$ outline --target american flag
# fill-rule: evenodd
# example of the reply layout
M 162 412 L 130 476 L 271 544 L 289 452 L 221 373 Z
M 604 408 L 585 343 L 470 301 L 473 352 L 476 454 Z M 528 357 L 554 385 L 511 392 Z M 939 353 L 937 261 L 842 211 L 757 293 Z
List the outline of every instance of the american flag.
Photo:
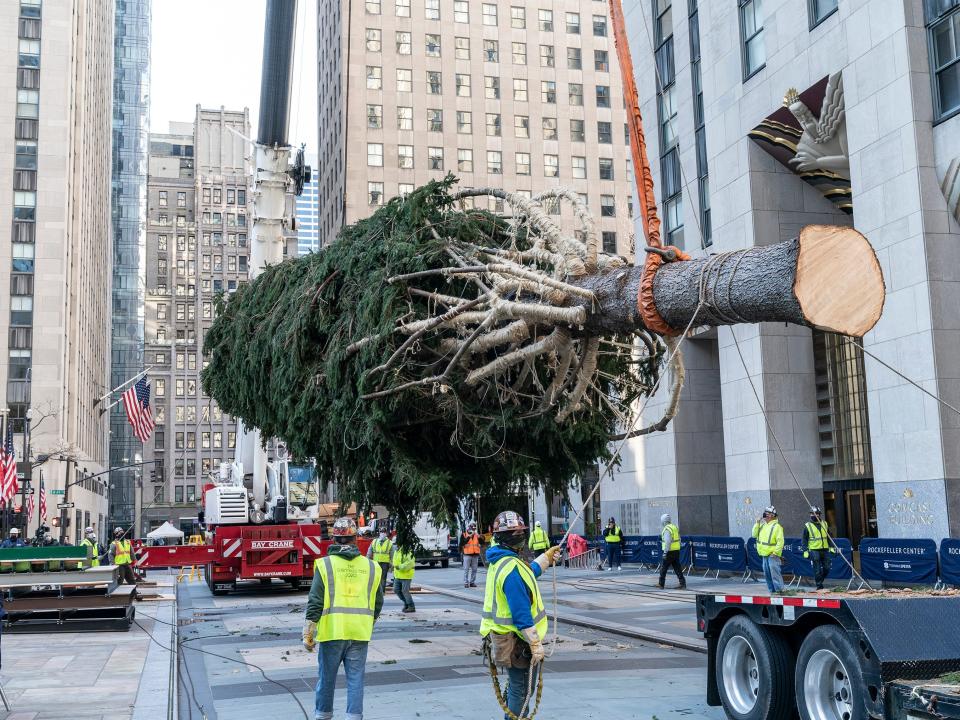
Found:
M 133 429 L 135 435 L 143 442 L 147 442 L 155 426 L 152 410 L 149 403 L 150 395 L 150 387 L 145 377 L 139 380 L 135 385 L 124 392 L 122 398 L 128 420 Z
M 29 523 L 32 519 L 34 508 L 34 498 L 32 493 L 27 496 L 26 518 L 26 522 Z
M 39 494 L 39 522 L 42 523 L 47 513 L 46 494 L 42 478 L 40 479 Z
M 4 445 L 0 450 L 0 499 L 7 503 L 14 497 L 19 490 L 14 446 L 13 441 L 12 429 L 8 425 L 6 437 Z

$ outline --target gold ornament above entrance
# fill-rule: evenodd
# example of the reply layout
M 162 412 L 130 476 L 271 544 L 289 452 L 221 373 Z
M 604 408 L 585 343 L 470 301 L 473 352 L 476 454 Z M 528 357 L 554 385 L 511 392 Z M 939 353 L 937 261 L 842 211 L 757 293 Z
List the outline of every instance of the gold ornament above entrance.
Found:
M 749 136 L 768 153 L 819 191 L 837 207 L 847 213 L 852 213 L 852 201 L 846 133 L 842 77 L 840 72 L 823 78 L 814 85 L 802 92 L 790 88 L 785 95 L 783 105 L 749 132 Z

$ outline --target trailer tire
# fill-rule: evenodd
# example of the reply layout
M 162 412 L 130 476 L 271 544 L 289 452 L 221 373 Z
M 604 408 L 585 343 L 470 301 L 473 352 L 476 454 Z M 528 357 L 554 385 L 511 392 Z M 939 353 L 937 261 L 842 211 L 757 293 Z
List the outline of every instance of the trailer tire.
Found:
M 730 619 L 723 627 L 717 644 L 716 665 L 716 680 L 722 704 L 728 717 L 734 720 L 789 720 L 793 707 L 793 654 L 784 637 L 754 623 L 747 616 L 739 615 Z
M 867 720 L 867 689 L 857 651 L 844 631 L 835 625 L 821 625 L 810 632 L 803 641 L 798 654 L 795 675 L 795 691 L 801 720 Z
M 449 566 L 449 559 L 446 559 L 441 561 L 441 567 L 446 570 Z

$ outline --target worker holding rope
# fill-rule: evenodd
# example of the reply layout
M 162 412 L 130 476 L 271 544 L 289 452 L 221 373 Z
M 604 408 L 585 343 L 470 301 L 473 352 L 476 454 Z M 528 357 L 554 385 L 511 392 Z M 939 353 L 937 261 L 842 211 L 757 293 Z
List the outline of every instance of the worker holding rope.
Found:
M 532 702 L 535 688 L 538 702 L 542 683 L 537 666 L 544 660 L 543 641 L 548 631 L 548 617 L 536 580 L 554 563 L 560 550 L 559 546 L 549 547 L 529 565 L 518 556 L 527 541 L 527 527 L 523 518 L 515 511 L 504 511 L 497 516 L 492 527 L 496 545 L 487 550 L 488 568 L 480 633 L 484 640 L 484 655 L 489 663 L 499 701 L 505 712 L 505 719 L 532 718 L 536 710 L 536 702 Z M 507 698 L 504 702 L 497 678 L 497 666 L 506 667 L 508 676 Z

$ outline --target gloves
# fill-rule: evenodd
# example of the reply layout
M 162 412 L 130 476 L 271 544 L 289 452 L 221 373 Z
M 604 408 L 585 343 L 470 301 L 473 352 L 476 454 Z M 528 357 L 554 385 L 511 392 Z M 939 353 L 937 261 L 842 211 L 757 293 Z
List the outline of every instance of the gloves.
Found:
M 808 559 L 809 557 L 809 553 L 808 551 L 804 551 L 803 556 L 804 559 Z
M 304 624 L 302 636 L 304 648 L 309 652 L 314 652 L 316 642 L 315 639 L 317 631 L 317 623 L 312 621 L 307 620 Z
M 545 656 L 543 644 L 537 632 L 536 628 L 531 626 L 521 631 L 524 638 L 530 647 L 531 653 L 531 667 L 536 665 L 543 661 Z
M 837 551 L 835 547 L 833 546 L 832 545 L 829 549 L 831 554 L 836 554 Z
M 561 549 L 560 546 L 553 546 L 545 551 L 534 560 L 541 568 L 544 572 L 552 566 L 556 564 L 557 560 L 561 553 Z

